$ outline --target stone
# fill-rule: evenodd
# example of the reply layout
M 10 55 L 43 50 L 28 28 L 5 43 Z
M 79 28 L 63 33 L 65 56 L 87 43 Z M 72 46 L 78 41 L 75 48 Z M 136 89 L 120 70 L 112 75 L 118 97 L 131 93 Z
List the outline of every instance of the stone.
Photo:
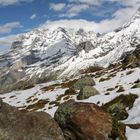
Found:
M 140 82 L 138 83 L 137 83 L 131 88 L 140 88 Z
M 64 103 L 60 105 L 54 116 L 55 119 L 58 123 L 62 129 L 64 133 L 66 140 L 108 140 L 109 136 L 111 136 L 112 128 L 112 118 L 108 113 L 104 112 L 101 108 L 96 105 L 92 103 L 84 103 L 76 102 L 73 100 L 69 100 L 69 101 Z
M 89 76 L 84 76 L 86 77 L 83 77 L 78 80 L 77 81 L 73 86 L 74 89 L 77 90 L 81 90 L 81 88 L 83 88 L 85 86 L 94 86 L 95 85 L 95 81 Z
M 134 94 L 130 94 L 128 95 L 121 95 L 119 96 L 107 103 L 102 106 L 103 109 L 113 115 L 116 119 L 121 120 L 123 120 L 127 118 L 128 116 L 127 109 L 131 109 L 133 106 L 133 104 L 138 97 L 138 96 Z
M 7 104 L 2 102 L 2 104 L 0 114 L 0 140 L 65 140 L 65 139 L 61 130 L 57 123 L 56 123 L 50 115 L 44 112 L 28 112 L 24 113 L 18 110 L 16 110 L 18 109 Z
M 124 92 L 125 90 L 123 86 L 121 85 L 120 85 L 118 90 L 116 91 L 119 92 Z
M 78 100 L 81 100 L 86 99 L 92 96 L 94 96 L 100 94 L 94 87 L 90 86 L 86 86 L 82 88 L 79 93 L 77 97 Z

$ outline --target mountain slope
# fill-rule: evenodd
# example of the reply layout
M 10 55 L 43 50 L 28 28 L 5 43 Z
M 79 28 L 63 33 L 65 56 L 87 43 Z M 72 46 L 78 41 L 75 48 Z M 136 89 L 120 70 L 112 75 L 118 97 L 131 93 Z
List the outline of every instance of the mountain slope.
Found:
M 140 8 L 128 23 L 117 30 L 98 37 L 93 31 L 85 31 L 82 29 L 74 30 L 76 29 L 64 28 L 60 27 L 56 29 L 56 28 L 47 27 L 43 26 L 28 33 L 21 35 L 13 44 L 10 51 L 6 54 L 0 56 L 0 91 L 1 93 L 9 91 L 16 89 L 23 89 L 28 87 L 26 86 L 33 86 L 34 84 L 57 79 L 61 79 L 77 75 L 81 72 L 79 71 L 86 69 L 90 67 L 106 67 L 115 62 L 119 61 L 126 53 L 134 50 L 136 45 L 140 43 Z

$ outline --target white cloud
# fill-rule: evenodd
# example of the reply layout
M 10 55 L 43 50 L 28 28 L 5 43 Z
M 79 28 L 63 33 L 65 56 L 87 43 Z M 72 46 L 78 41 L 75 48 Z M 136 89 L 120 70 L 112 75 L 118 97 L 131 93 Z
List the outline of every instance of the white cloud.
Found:
M 17 28 L 21 28 L 23 26 L 19 23 L 21 22 L 9 22 L 11 23 L 7 23 L 3 25 L 0 25 L 0 34 L 9 33 L 14 29 Z
M 117 2 L 121 4 L 122 5 L 128 6 L 132 6 L 138 4 L 140 4 L 140 0 L 69 0 L 69 2 L 81 3 L 85 3 L 91 5 L 100 5 L 104 2 Z
M 86 4 L 81 4 L 77 5 L 71 4 L 66 6 L 68 7 L 68 9 L 65 14 L 61 14 L 60 17 L 65 17 L 63 16 L 68 17 L 72 17 L 76 16 L 83 11 L 89 8 L 90 7 Z
M 102 2 L 102 0 L 69 0 L 69 2 L 81 3 L 91 5 L 100 5 Z
M 96 8 L 101 5 L 105 2 L 116 2 L 122 5 L 123 6 L 129 7 L 133 7 L 139 5 L 140 5 L 140 0 L 68 0 L 68 3 L 51 3 L 50 5 L 50 9 L 51 9 L 58 12 L 58 11 L 62 11 L 64 13 L 62 14 L 63 13 L 58 13 L 59 15 L 59 17 L 70 17 L 70 18 L 78 15 L 82 12 L 90 8 L 93 9 L 91 8 Z M 106 11 L 102 12 L 105 13 L 106 13 Z M 100 11 L 99 12 L 100 14 Z
M 37 16 L 38 15 L 34 14 L 29 18 L 32 20 L 36 18 Z
M 120 9 L 113 14 L 113 18 L 111 19 L 102 20 L 101 22 L 95 24 L 95 31 L 98 32 L 103 33 L 111 31 L 117 29 L 117 28 L 122 26 L 122 25 L 127 23 L 135 13 L 137 8 L 131 7 L 127 7 L 129 8 L 124 8 Z
M 112 2 L 117 2 L 123 5 L 128 6 L 133 6 L 139 4 L 140 4 L 140 0 L 109 0 Z M 107 1 L 108 0 L 106 0 L 106 1 Z
M 65 3 L 61 3 L 55 4 L 56 3 L 51 3 L 50 5 L 50 9 L 54 10 L 55 11 L 60 11 L 64 9 L 66 5 Z
M 11 46 L 13 41 L 15 41 L 19 35 L 8 35 L 10 36 L 2 37 L 0 39 L 0 52 L 7 51 Z
M 91 7 L 89 6 L 95 6 L 100 5 L 101 1 L 102 0 L 68 0 L 68 1 L 67 5 L 66 3 L 51 3 L 50 5 L 50 9 L 51 9 L 58 12 L 61 11 L 63 11 L 63 14 L 60 14 L 59 17 L 72 17 L 76 16 L 82 12 L 83 11 L 87 10 L 87 9 Z
M 106 19 L 99 22 L 89 21 L 82 19 L 73 19 L 67 20 L 69 19 L 54 21 L 48 21 L 41 27 L 43 28 L 47 26 L 47 27 L 52 28 L 50 27 L 55 28 L 61 27 L 72 28 L 78 29 L 80 28 L 84 28 L 86 30 L 90 31 L 92 30 L 97 33 L 105 33 L 116 29 L 129 21 L 132 16 L 133 16 L 136 11 L 137 7 L 127 7 L 129 8 L 124 8 L 120 9 L 113 14 L 113 18 L 111 19 Z
M 0 0 L 0 5 L 2 6 L 6 6 L 10 5 L 19 4 L 23 2 L 32 2 L 34 0 Z
M 43 28 L 47 28 L 45 27 L 50 28 L 54 28 L 54 29 L 59 27 L 72 28 L 76 29 L 83 28 L 86 30 L 94 30 L 94 22 L 89 22 L 85 20 L 81 19 L 72 19 L 68 20 L 70 19 L 66 19 L 64 20 L 50 21 L 48 21 L 44 24 L 40 26 Z

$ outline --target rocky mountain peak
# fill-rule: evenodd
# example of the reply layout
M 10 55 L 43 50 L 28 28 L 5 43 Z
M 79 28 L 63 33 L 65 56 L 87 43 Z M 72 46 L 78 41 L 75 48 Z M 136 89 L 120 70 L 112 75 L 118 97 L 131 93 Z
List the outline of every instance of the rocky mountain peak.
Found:
M 86 69 L 92 66 L 106 67 L 115 62 L 119 61 L 125 53 L 129 52 L 135 49 L 135 46 L 140 43 L 140 7 L 135 15 L 128 23 L 120 29 L 115 32 L 111 32 L 101 36 L 96 35 L 93 31 L 87 31 L 83 29 L 75 29 L 70 28 L 42 26 L 30 32 L 26 33 L 22 35 L 14 42 L 13 42 L 11 50 L 8 54 L 0 56 L 1 63 L 0 72 L 0 85 L 2 85 L 0 91 L 5 92 L 5 82 L 8 82 L 11 87 L 7 90 L 15 89 L 15 87 L 20 87 L 21 80 L 24 83 L 38 83 L 42 81 L 47 81 L 54 79 L 61 79 L 79 74 L 80 69 Z M 18 76 L 14 77 L 16 73 Z

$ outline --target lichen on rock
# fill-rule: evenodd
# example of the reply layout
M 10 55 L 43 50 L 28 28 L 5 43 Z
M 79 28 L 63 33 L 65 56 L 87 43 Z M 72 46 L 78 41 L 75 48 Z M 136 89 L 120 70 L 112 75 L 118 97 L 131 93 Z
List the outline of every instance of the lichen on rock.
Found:
M 81 89 L 77 97 L 78 100 L 81 100 L 86 99 L 92 96 L 100 94 L 94 87 L 90 86 L 86 86 L 82 88 Z

